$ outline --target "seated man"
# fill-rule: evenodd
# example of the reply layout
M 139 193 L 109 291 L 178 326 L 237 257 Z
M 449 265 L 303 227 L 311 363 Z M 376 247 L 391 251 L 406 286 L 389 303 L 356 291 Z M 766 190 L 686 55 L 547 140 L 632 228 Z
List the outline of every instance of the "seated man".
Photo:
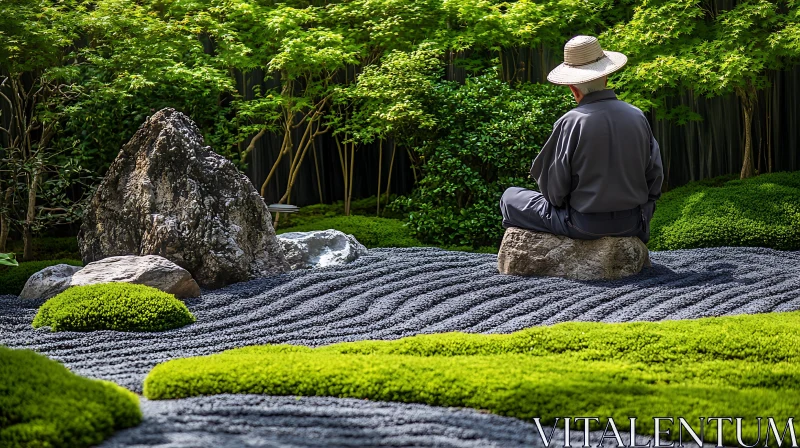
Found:
M 549 73 L 548 80 L 555 84 L 568 85 L 579 105 L 556 121 L 551 135 L 534 161 L 530 173 L 537 183 L 541 192 L 515 187 L 505 190 L 500 202 L 504 228 L 517 227 L 581 239 L 595 239 L 604 236 L 637 236 L 645 243 L 649 240 L 650 221 L 655 210 L 655 201 L 660 197 L 663 173 L 659 148 L 646 118 L 641 110 L 618 99 L 612 90 L 606 90 L 607 76 L 622 67 L 628 60 L 622 53 L 603 51 L 596 37 L 576 36 L 565 45 L 564 62 Z

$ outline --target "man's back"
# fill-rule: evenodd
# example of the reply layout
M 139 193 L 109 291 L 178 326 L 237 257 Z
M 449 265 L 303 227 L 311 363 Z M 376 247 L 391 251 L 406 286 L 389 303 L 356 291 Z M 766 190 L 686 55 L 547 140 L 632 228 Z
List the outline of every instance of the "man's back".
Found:
M 596 37 L 580 35 L 569 39 L 564 48 L 564 62 L 551 70 L 547 78 L 551 83 L 568 86 L 579 106 L 567 113 L 557 121 L 550 137 L 533 163 L 529 174 L 537 181 L 540 192 L 512 185 L 502 195 L 499 203 L 504 227 L 516 227 L 580 239 L 595 239 L 607 236 L 620 237 L 635 236 L 645 243 L 649 240 L 650 222 L 655 211 L 655 201 L 660 197 L 663 174 L 659 149 L 645 116 L 639 109 L 617 99 L 613 91 L 606 89 L 608 76 L 623 67 L 628 59 L 623 53 L 603 50 Z
M 542 193 L 549 202 L 557 207 L 565 206 L 567 202 L 576 210 L 583 213 L 592 213 L 628 210 L 659 198 L 662 178 L 661 162 L 658 147 L 645 116 L 638 108 L 617 99 L 612 89 L 587 94 L 581 101 L 579 106 L 568 112 L 555 123 L 553 133 L 534 162 L 531 171 L 532 177 L 536 178 Z

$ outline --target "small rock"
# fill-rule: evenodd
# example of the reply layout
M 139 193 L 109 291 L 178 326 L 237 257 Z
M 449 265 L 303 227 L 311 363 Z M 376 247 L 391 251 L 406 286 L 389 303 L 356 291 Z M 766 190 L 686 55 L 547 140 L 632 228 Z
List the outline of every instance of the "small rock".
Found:
M 306 232 L 291 232 L 278 235 L 278 238 L 282 245 L 286 259 L 292 270 L 339 265 L 353 261 L 360 256 L 367 254 L 367 249 L 353 236 L 334 229 Z
M 649 252 L 643 241 L 636 237 L 605 237 L 595 240 L 582 240 L 512 227 L 506 230 L 498 255 L 498 268 L 501 274 L 528 276 L 555 276 L 578 280 L 617 279 L 639 273 L 643 267 L 650 267 Z
M 44 268 L 29 277 L 19 297 L 23 299 L 48 299 L 66 290 L 71 284 L 71 280 L 74 274 L 83 268 L 80 266 L 74 266 L 66 264 L 59 264 Z
M 172 294 L 179 298 L 196 297 L 200 295 L 200 288 L 189 272 L 165 258 L 156 255 L 140 256 L 114 256 L 90 263 L 72 277 L 71 286 L 77 286 L 113 282 L 123 282 L 147 285 Z

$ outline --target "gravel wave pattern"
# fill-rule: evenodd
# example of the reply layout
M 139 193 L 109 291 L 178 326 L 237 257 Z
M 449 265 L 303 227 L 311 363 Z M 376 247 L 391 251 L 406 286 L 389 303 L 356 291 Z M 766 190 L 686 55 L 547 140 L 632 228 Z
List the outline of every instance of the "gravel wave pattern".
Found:
M 156 446 L 164 448 L 203 447 L 235 448 L 247 446 L 272 447 L 312 447 L 399 446 L 436 447 L 440 446 L 472 448 L 493 447 L 535 447 L 538 436 L 534 425 L 516 419 L 497 416 L 468 409 L 440 408 L 422 405 L 320 397 L 281 397 L 250 395 L 219 395 L 211 397 L 194 397 L 185 399 L 157 401 L 141 400 L 145 419 L 139 427 L 122 431 L 104 443 L 102 447 L 145 447 Z
M 348 265 L 293 273 L 235 284 L 219 290 L 204 291 L 200 298 L 185 300 L 198 322 L 182 328 L 158 333 L 89 332 L 51 332 L 46 328 L 34 329 L 30 326 L 36 311 L 35 305 L 12 296 L 0 296 L 0 344 L 15 348 L 29 348 L 61 362 L 79 375 L 110 380 L 139 393 L 144 376 L 158 363 L 176 358 L 209 354 L 247 345 L 283 343 L 317 346 L 338 342 L 371 339 L 394 339 L 415 334 L 460 331 L 475 333 L 507 333 L 529 327 L 568 321 L 620 322 L 638 320 L 684 319 L 735 314 L 800 310 L 800 252 L 784 252 L 761 248 L 716 248 L 651 253 L 653 267 L 625 279 L 610 281 L 576 281 L 557 278 L 529 278 L 501 275 L 497 272 L 495 255 L 445 251 L 433 248 L 377 249 Z
M 378 402 L 363 400 L 320 397 L 285 397 L 223 394 L 210 397 L 194 397 L 178 400 L 149 401 L 143 398 L 141 405 L 145 418 L 140 426 L 119 432 L 100 446 L 104 448 L 140 448 L 156 446 L 162 448 L 313 447 L 411 447 L 496 448 L 528 448 L 545 446 L 534 423 L 467 409 L 445 408 L 414 404 Z M 564 445 L 563 419 L 554 430 L 552 422 L 542 422 L 544 436 L 556 446 Z M 589 432 L 590 446 L 617 447 L 610 431 L 605 440 L 601 430 Z M 569 435 L 570 445 L 574 447 L 584 446 L 584 432 L 573 428 Z M 641 446 L 654 443 L 651 437 L 636 434 L 635 444 Z M 620 437 L 625 445 L 631 445 L 629 431 L 620 431 Z M 696 443 L 683 443 L 690 448 L 698 448 Z

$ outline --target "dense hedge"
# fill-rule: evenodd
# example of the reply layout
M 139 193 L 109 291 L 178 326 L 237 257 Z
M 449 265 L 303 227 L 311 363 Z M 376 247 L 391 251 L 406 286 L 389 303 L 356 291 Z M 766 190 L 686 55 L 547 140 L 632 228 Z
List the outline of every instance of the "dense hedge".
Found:
M 82 447 L 95 446 L 117 430 L 137 425 L 141 422 L 142 415 L 139 409 L 139 399 L 135 394 L 110 382 L 83 378 L 72 373 L 61 364 L 28 350 L 13 350 L 0 346 L 0 447 Z
M 415 336 L 394 341 L 365 341 L 314 348 L 284 345 L 247 347 L 209 356 L 172 360 L 154 367 L 144 382 L 144 395 L 153 400 L 223 393 L 254 393 L 276 395 L 331 396 L 470 407 L 527 420 L 537 416 L 549 421 L 556 417 L 580 415 L 614 417 L 621 430 L 632 415 L 649 421 L 652 416 L 681 416 L 694 423 L 699 416 L 734 415 L 744 417 L 744 441 L 751 443 L 755 440 L 755 416 L 773 416 L 778 421 L 793 415 L 800 404 L 800 332 L 800 312 L 649 323 L 568 323 L 547 327 L 537 327 L 506 335 L 476 335 L 457 333 Z M 723 442 L 735 444 L 735 434 L 727 426 Z M 637 429 L 644 433 L 653 430 L 646 425 Z
M 558 117 L 576 105 L 564 87 L 533 84 L 521 84 L 514 88 L 490 75 L 470 79 L 463 85 L 452 83 L 443 84 L 438 90 L 440 106 L 436 112 L 441 129 L 415 150 L 423 161 L 422 169 L 423 175 L 413 193 L 408 198 L 399 198 L 393 206 L 401 207 L 409 212 L 409 224 L 421 240 L 441 246 L 464 245 L 476 247 L 498 245 L 504 233 L 499 210 L 499 201 L 503 192 L 510 186 L 534 187 L 534 182 L 527 176 L 531 163 L 552 131 L 552 125 Z
M 78 259 L 58 259 L 54 260 L 24 262 L 20 262 L 18 267 L 0 267 L 0 295 L 8 294 L 13 295 L 19 295 L 28 279 L 31 276 L 37 272 L 49 266 L 60 264 L 67 264 L 77 266 L 81 266 L 84 264 Z
M 33 322 L 34 327 L 50 326 L 53 331 L 82 331 L 105 330 L 128 331 L 161 331 L 181 327 L 196 320 L 184 303 L 169 294 L 148 286 L 124 283 L 106 283 L 93 285 L 72 287 L 50 299 L 41 306 Z
M 800 172 L 766 174 L 743 180 L 714 179 L 690 184 L 665 193 L 657 204 L 657 209 L 651 224 L 651 237 L 648 247 L 652 250 L 661 250 L 727 246 L 759 246 L 785 250 L 800 249 Z

